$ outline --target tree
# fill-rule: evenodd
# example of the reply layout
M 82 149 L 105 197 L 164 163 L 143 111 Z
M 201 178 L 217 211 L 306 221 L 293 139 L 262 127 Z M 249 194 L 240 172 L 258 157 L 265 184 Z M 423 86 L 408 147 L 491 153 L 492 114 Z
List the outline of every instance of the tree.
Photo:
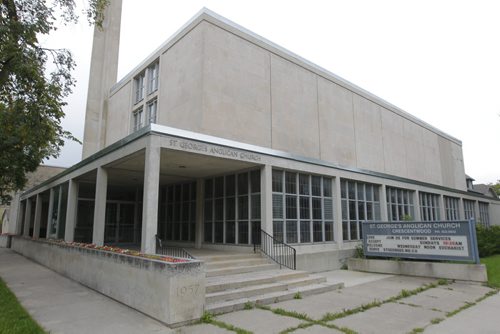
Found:
M 49 49 L 41 46 L 39 38 L 56 30 L 55 22 L 62 22 L 66 24 L 78 22 L 74 0 L 0 0 L 0 202 L 9 201 L 11 192 L 23 189 L 26 182 L 26 174 L 35 171 L 39 164 L 45 159 L 58 156 L 65 139 L 79 141 L 61 127 L 61 121 L 64 116 L 63 107 L 67 104 L 63 101 L 72 91 L 74 81 L 71 72 L 75 66 L 71 53 L 64 49 Z M 102 25 L 104 11 L 109 0 L 89 0 L 88 7 L 84 12 L 90 24 Z
M 495 184 L 491 183 L 489 185 L 495 192 L 498 195 L 496 196 L 500 196 L 500 180 L 497 180 L 497 182 Z

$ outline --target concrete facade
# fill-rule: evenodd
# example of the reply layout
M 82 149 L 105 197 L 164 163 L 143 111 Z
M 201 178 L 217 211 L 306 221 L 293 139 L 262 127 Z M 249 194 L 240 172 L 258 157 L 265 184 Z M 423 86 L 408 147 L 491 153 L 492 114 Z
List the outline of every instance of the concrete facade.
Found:
M 98 245 L 115 244 L 137 247 L 146 253 L 156 253 L 156 235 L 168 240 L 168 245 L 252 252 L 262 230 L 294 247 L 297 253 L 297 268 L 315 271 L 341 268 L 361 239 L 359 223 L 364 220 L 453 220 L 474 218 L 487 224 L 500 224 L 500 201 L 467 190 L 461 142 L 358 87 L 208 10 L 204 9 L 135 69 L 114 85 L 105 85 L 116 74 L 109 68 L 102 86 L 90 88 L 102 99 L 99 108 L 88 102 L 86 132 L 83 161 L 20 195 L 14 230 L 27 236 L 92 242 Z M 92 53 L 95 67 L 110 62 L 118 47 L 116 43 L 105 46 L 114 50 Z M 114 36 L 120 20 L 111 16 L 112 27 L 96 37 L 94 46 L 98 51 L 104 36 Z M 91 82 L 99 79 L 91 69 Z M 46 233 L 38 232 L 38 226 L 46 227 Z
M 135 105 L 127 98 L 133 91 L 133 79 L 155 61 L 160 62 L 160 85 L 158 97 L 158 124 L 169 126 L 283 151 L 336 164 L 389 174 L 462 190 L 466 190 L 461 142 L 380 99 L 256 35 L 241 28 L 209 11 L 204 11 L 197 16 L 179 33 L 166 42 L 161 48 L 111 89 L 105 145 L 111 144 L 133 130 L 127 126 Z M 116 126 L 118 119 L 122 127 Z

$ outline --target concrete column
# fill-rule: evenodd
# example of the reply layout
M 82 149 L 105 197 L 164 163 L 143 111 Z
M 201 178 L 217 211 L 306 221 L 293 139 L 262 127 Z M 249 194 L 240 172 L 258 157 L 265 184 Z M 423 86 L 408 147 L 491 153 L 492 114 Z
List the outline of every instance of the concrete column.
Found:
M 334 183 L 333 191 L 334 201 L 334 231 L 335 235 L 334 237 L 336 242 L 339 246 L 339 249 L 342 249 L 343 241 L 342 213 L 341 194 L 341 182 L 340 177 L 335 177 L 333 181 Z
M 447 220 L 446 217 L 446 213 L 444 197 L 443 195 L 440 195 L 439 201 L 440 209 L 439 207 L 440 216 L 440 220 L 443 221 Z
M 59 188 L 58 193 L 57 201 L 57 216 L 56 227 L 55 231 L 54 236 L 55 239 L 59 239 L 59 233 L 61 217 L 61 213 L 62 197 L 62 185 L 59 185 L 58 188 Z
M 261 167 L 261 228 L 269 234 L 273 236 L 273 223 L 272 200 L 272 165 L 265 165 Z
M 92 242 L 98 246 L 102 246 L 104 242 L 105 224 L 105 219 L 107 196 L 107 188 L 108 174 L 107 170 L 102 167 L 98 167 L 97 172 L 96 184 L 95 199 L 94 217 L 93 228 L 93 237 Z
M 47 221 L 47 232 L 46 237 L 47 239 L 52 238 L 51 228 L 52 224 L 53 209 L 54 201 L 54 189 L 52 188 L 50 189 L 49 198 L 49 205 Z
M 15 211 L 11 211 L 11 218 L 10 227 L 12 230 L 6 232 L 8 232 L 13 233 L 17 235 L 19 235 L 21 230 L 21 227 L 23 223 L 22 216 L 23 218 L 23 209 L 22 202 L 20 199 L 20 195 L 16 194 L 14 197 L 15 204 Z M 12 210 L 14 210 L 14 209 L 11 205 Z M 15 216 L 15 220 L 13 219 Z
M 459 200 L 458 215 L 458 219 L 460 220 L 464 220 L 465 218 L 464 205 L 463 198 L 460 198 Z
M 35 215 L 33 237 L 34 239 L 38 239 L 40 234 L 41 215 L 42 209 L 42 198 L 41 194 L 37 194 L 36 196 Z
M 23 235 L 25 236 L 29 236 L 29 232 L 31 216 L 31 201 L 28 197 L 26 200 L 25 212 L 24 219 L 24 228 Z
M 421 221 L 420 203 L 419 196 L 419 191 L 415 191 L 413 194 L 414 210 L 415 217 L 414 218 L 415 221 Z
M 380 188 L 380 196 L 381 216 L 381 221 L 387 221 L 389 220 L 388 216 L 387 205 L 386 186 L 385 185 L 381 185 Z
M 203 215 L 204 201 L 204 179 L 196 179 L 196 215 L 195 238 L 195 248 L 201 248 L 202 243 L 204 238 L 204 219 Z
M 159 137 L 151 136 L 146 148 L 145 161 L 144 181 L 143 202 L 142 230 L 141 241 L 141 252 L 145 253 L 154 254 L 156 251 L 156 242 L 155 237 L 157 233 L 158 217 L 159 180 L 160 172 L 160 163 L 161 149 L 159 145 Z
M 78 194 L 79 184 L 72 178 L 69 182 L 67 203 L 66 220 L 66 224 L 64 240 L 67 242 L 74 242 L 74 232 L 76 224 L 76 220 L 77 216 L 76 215 L 78 199 Z

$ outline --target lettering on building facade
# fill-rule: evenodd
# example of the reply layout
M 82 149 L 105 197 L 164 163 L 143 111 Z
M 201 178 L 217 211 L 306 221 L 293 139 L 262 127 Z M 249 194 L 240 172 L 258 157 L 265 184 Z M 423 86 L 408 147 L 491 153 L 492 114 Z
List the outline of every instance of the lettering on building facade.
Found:
M 169 147 L 180 149 L 186 151 L 211 155 L 225 158 L 229 158 L 248 161 L 257 162 L 261 162 L 261 155 L 255 153 L 242 151 L 231 148 L 200 143 L 187 140 L 179 139 L 169 139 Z

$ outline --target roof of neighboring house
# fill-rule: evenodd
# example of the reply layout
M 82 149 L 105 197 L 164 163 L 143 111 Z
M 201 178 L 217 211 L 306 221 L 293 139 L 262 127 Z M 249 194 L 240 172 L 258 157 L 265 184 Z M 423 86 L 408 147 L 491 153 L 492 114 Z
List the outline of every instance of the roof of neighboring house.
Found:
M 493 189 L 489 185 L 485 184 L 474 184 L 473 186 L 473 190 L 486 196 L 494 198 L 498 198 L 498 197 Z

